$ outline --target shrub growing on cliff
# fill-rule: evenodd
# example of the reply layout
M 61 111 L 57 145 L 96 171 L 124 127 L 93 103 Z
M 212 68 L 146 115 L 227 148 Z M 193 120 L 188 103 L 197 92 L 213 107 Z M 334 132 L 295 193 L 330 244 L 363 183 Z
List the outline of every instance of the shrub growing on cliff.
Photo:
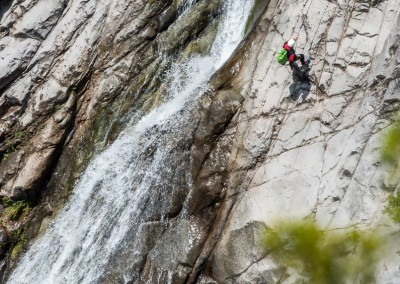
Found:
M 14 221 L 18 220 L 18 219 L 22 214 L 27 212 L 28 211 L 30 207 L 28 202 L 20 200 L 21 201 L 13 201 L 9 199 L 5 198 L 4 200 L 3 198 L 3 204 L 5 208 L 2 215 L 3 219 L 3 220 Z
M 374 283 L 375 277 L 375 269 L 378 258 L 377 252 L 380 246 L 380 242 L 378 238 L 372 234 L 365 234 L 354 230 L 341 233 L 337 232 L 325 232 L 321 230 L 314 225 L 304 222 L 291 222 L 278 225 L 274 230 L 269 230 L 264 233 L 264 239 L 263 243 L 265 248 L 275 260 L 279 264 L 293 268 L 299 271 L 303 277 L 303 283 L 324 284 L 351 283 Z

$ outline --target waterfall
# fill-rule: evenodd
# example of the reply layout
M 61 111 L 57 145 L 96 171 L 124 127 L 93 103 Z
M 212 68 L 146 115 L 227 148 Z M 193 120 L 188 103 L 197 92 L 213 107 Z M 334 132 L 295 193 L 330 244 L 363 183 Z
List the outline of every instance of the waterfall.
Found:
M 7 283 L 52 283 L 96 283 L 101 282 L 113 257 L 126 249 L 126 243 L 132 243 L 136 229 L 152 196 L 154 187 L 161 189 L 159 195 L 169 187 L 168 177 L 176 177 L 179 163 L 172 160 L 173 150 L 176 145 L 175 134 L 181 131 L 182 125 L 189 124 L 185 115 L 202 92 L 208 88 L 207 83 L 214 72 L 226 62 L 242 39 L 246 21 L 253 5 L 253 1 L 245 0 L 226 0 L 223 6 L 223 15 L 215 40 L 206 56 L 194 56 L 182 63 L 174 65 L 169 72 L 170 87 L 167 94 L 166 102 L 139 120 L 128 125 L 114 142 L 91 162 L 75 186 L 70 200 L 44 233 L 25 254 L 9 279 Z M 190 174 L 182 168 L 184 178 L 190 188 Z M 122 267 L 120 271 L 129 271 L 129 267 Z M 125 263 L 133 263 L 135 259 L 128 259 Z M 134 258 L 134 253 L 130 253 L 128 257 Z
M 189 8 L 190 10 L 190 7 L 194 4 L 195 0 L 186 0 L 182 5 L 182 7 L 180 9 L 180 14 L 181 14 L 185 13 Z

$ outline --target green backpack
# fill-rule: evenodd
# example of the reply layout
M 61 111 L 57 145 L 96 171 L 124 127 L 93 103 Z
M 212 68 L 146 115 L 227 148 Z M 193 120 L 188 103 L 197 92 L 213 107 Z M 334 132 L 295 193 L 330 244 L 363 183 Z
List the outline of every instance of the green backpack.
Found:
M 288 60 L 288 56 L 287 51 L 283 48 L 279 53 L 277 56 L 277 60 L 281 65 L 285 65 Z

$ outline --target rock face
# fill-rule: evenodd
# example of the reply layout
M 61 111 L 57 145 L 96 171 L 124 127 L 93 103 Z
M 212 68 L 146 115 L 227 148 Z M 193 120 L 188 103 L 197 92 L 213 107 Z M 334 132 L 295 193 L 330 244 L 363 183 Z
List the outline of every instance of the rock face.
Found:
M 232 203 L 226 213 L 227 221 L 209 264 L 212 277 L 219 283 L 286 283 L 292 283 L 293 279 L 279 270 L 263 252 L 256 249 L 260 228 L 269 227 L 282 218 L 308 218 L 329 229 L 342 229 L 353 226 L 366 229 L 389 223 L 382 213 L 387 193 L 381 189 L 385 182 L 384 171 L 379 165 L 380 138 L 391 112 L 397 109 L 399 96 L 396 90 L 399 85 L 397 51 L 400 30 L 399 3 L 391 1 L 299 1 L 288 9 L 286 1 L 272 1 L 255 31 L 249 55 L 239 73 L 232 81 L 232 86 L 245 86 L 246 99 L 227 130 L 236 132 L 230 156 L 226 203 Z M 299 36 L 296 52 L 310 54 L 314 59 L 311 64 L 312 84 L 299 82 L 297 78 L 292 78 L 287 66 L 276 64 L 274 57 L 282 42 L 292 36 Z M 396 283 L 400 281 L 398 268 L 399 256 L 394 254 L 382 259 L 382 269 L 378 277 L 379 283 Z
M 203 94 L 195 109 L 188 114 L 190 125 L 169 136 L 177 169 L 170 175 L 160 176 L 170 187 L 161 187 L 147 203 L 155 209 L 142 215 L 143 221 L 135 230 L 130 246 L 138 248 L 135 261 L 129 264 L 130 278 L 145 283 L 285 283 L 294 283 L 295 276 L 275 264 L 260 247 L 260 231 L 271 226 L 281 218 L 310 219 L 329 229 L 344 229 L 354 226 L 364 229 L 383 227 L 389 233 L 397 229 L 382 212 L 388 195 L 381 186 L 393 187 L 393 181 L 386 179 L 379 163 L 380 138 L 392 114 L 399 106 L 400 5 L 397 0 L 346 0 L 334 1 L 320 0 L 284 1 L 256 1 L 246 39 L 231 59 L 211 80 L 212 89 Z M 68 197 L 74 183 L 90 160 L 115 138 L 127 122 L 126 114 L 139 117 L 160 104 L 164 93 L 162 78 L 175 60 L 179 62 L 194 53 L 202 53 L 212 40 L 220 11 L 219 1 L 77 1 L 45 0 L 15 1 L 0 3 L 0 156 L 0 192 L 3 197 L 30 201 L 33 209 L 15 222 L 3 222 L 4 242 L 11 252 L 17 246 L 23 228 L 25 238 L 33 238 Z M 313 56 L 310 73 L 313 82 L 303 82 L 285 66 L 278 65 L 275 58 L 284 41 L 298 35 L 297 52 Z M 378 283 L 400 283 L 399 257 L 393 248 L 382 260 Z M 102 278 L 102 283 L 123 283 L 127 264 L 121 255 L 109 263 L 110 273 Z M 17 262 L 13 257 L 2 251 L 3 265 L 8 275 Z M 157 149 L 148 146 L 149 160 Z M 174 58 L 166 61 L 160 54 Z
M 187 47 L 186 56 L 192 55 L 191 46 L 202 42 L 199 34 L 206 35 L 212 34 L 212 28 L 208 28 L 219 13 L 219 1 L 199 1 L 195 9 L 184 11 L 191 4 L 181 1 L 126 1 L 119 3 L 112 1 L 14 1 L 2 2 L 0 33 L 0 57 L 2 61 L 0 69 L 0 159 L 0 192 L 4 200 L 26 200 L 34 208 L 28 216 L 24 215 L 16 222 L 9 223 L 2 221 L 12 238 L 3 245 L 11 248 L 25 246 L 26 240 L 36 235 L 44 218 L 58 210 L 68 196 L 77 178 L 90 159 L 117 135 L 126 121 L 123 117 L 133 104 L 140 107 L 137 116 L 157 106 L 162 99 L 162 89 L 158 90 L 161 76 L 171 67 L 175 54 Z M 6 258 L 8 269 L 15 264 L 15 256 Z M 181 13 L 180 23 L 175 23 Z

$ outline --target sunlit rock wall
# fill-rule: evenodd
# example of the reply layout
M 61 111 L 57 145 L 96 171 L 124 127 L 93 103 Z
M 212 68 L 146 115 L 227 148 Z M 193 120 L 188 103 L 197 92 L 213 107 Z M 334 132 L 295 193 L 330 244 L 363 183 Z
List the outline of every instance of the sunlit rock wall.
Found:
M 379 149 L 382 134 L 393 112 L 398 109 L 399 95 L 399 55 L 398 51 L 400 31 L 399 1 L 337 1 L 309 0 L 305 1 L 272 1 L 253 33 L 252 44 L 239 74 L 232 80 L 231 85 L 242 90 L 245 99 L 234 119 L 227 129 L 227 133 L 236 133 L 230 153 L 224 216 L 216 226 L 223 228 L 217 245 L 213 248 L 204 280 L 208 274 L 219 283 L 293 283 L 295 276 L 274 264 L 260 247 L 260 232 L 285 218 L 313 220 L 325 229 L 346 229 L 354 226 L 361 229 L 370 230 L 377 227 L 383 233 L 394 232 L 394 236 L 398 236 L 397 229 L 382 212 L 386 203 L 387 192 L 383 188 L 394 186 L 380 166 Z M 287 66 L 280 66 L 275 59 L 276 53 L 285 41 L 298 35 L 297 52 L 312 55 L 311 72 L 312 83 L 300 81 Z M 378 278 L 378 283 L 396 283 L 400 281 L 399 258 L 393 243 L 390 249 L 382 255 Z
M 275 264 L 260 246 L 260 231 L 272 225 L 277 219 L 286 217 L 307 218 L 328 229 L 343 229 L 353 226 L 366 230 L 385 225 L 385 231 L 395 232 L 396 228 L 382 212 L 388 194 L 381 188 L 394 186 L 385 177 L 379 163 L 380 136 L 393 112 L 399 108 L 399 71 L 400 5 L 397 0 L 369 1 L 344 0 L 338 1 L 316 0 L 257 1 L 253 16 L 262 15 L 253 28 L 249 23 L 247 38 L 232 59 L 212 80 L 213 90 L 203 95 L 194 120 L 198 123 L 189 147 L 185 141 L 181 154 L 192 162 L 184 168 L 194 177 L 188 196 L 173 196 L 173 210 L 164 216 L 167 221 L 142 224 L 136 244 L 143 249 L 140 272 L 143 282 L 167 283 L 168 279 L 190 283 L 292 283 L 296 277 Z M 79 1 L 35 0 L 29 1 L 5 1 L 0 4 L 0 156 L 0 192 L 2 196 L 32 201 L 34 209 L 16 221 L 1 224 L 6 236 L 26 225 L 24 239 L 33 238 L 68 196 L 72 185 L 89 159 L 114 139 L 126 121 L 120 118 L 129 111 L 144 112 L 158 104 L 160 79 L 171 63 L 163 61 L 159 54 L 200 52 L 212 38 L 212 22 L 218 15 L 218 1 L 197 1 L 196 9 L 188 11 L 181 25 L 172 26 L 184 6 L 182 1 Z M 293 76 L 289 66 L 280 66 L 274 58 L 284 41 L 298 35 L 297 52 L 313 56 L 310 73 L 314 83 L 302 82 Z M 382 260 L 378 283 L 399 283 L 398 256 L 393 248 Z M 4 255 L 1 268 L 11 269 L 17 260 Z M 118 267 L 106 281 L 117 281 Z M 206 40 L 190 45 L 191 40 L 204 36 Z M 179 218 L 184 202 L 187 218 Z M 12 238 L 11 247 L 19 242 Z

